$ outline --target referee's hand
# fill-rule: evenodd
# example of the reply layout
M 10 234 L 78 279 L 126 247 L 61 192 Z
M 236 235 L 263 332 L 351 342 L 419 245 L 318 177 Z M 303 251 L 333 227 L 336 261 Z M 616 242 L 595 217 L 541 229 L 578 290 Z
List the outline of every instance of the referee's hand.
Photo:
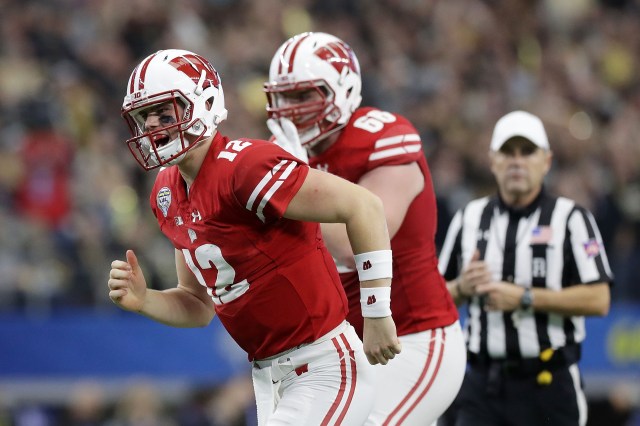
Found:
M 477 294 L 485 296 L 484 304 L 484 308 L 489 311 L 512 311 L 518 308 L 524 291 L 523 287 L 506 282 L 491 282 L 489 283 L 480 285 L 476 288 Z
M 476 250 L 473 255 L 470 262 L 462 272 L 458 281 L 458 290 L 463 297 L 470 297 L 477 294 L 477 287 L 482 285 L 489 284 L 492 278 L 487 263 L 480 259 L 480 255 L 478 250 Z

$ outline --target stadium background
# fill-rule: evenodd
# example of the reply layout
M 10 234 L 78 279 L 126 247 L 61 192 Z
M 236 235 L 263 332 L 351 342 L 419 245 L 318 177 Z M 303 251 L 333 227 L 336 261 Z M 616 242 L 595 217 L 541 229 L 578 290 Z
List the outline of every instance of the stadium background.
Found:
M 218 425 L 253 424 L 255 416 L 246 357 L 225 334 L 216 319 L 208 329 L 174 330 L 119 311 L 107 298 L 106 283 L 111 259 L 123 257 L 125 248 L 136 248 L 153 288 L 173 287 L 175 274 L 171 248 L 158 231 L 147 202 L 153 175 L 142 173 L 122 142 L 128 136 L 119 112 L 128 74 L 141 58 L 160 48 L 185 48 L 208 56 L 221 75 L 230 117 L 220 128 L 228 136 L 267 137 L 262 89 L 272 54 L 288 36 L 306 30 L 326 31 L 345 39 L 355 50 L 362 66 L 364 103 L 405 114 L 420 131 L 439 197 L 440 229 L 443 233 L 453 212 L 471 198 L 494 191 L 486 154 L 493 124 L 505 112 L 519 107 L 539 115 L 546 124 L 556 159 L 548 183 L 552 191 L 575 199 L 595 213 L 616 276 L 612 313 L 606 318 L 589 319 L 583 366 L 592 413 L 590 425 L 640 424 L 640 214 L 640 30 L 640 0 L 483 0 L 306 0 L 286 1 L 274 0 L 0 0 L 0 347 L 0 425 Z

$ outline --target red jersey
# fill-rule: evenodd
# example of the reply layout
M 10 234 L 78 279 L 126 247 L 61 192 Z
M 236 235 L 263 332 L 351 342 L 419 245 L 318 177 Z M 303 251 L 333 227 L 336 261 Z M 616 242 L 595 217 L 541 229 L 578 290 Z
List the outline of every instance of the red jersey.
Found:
M 458 319 L 457 309 L 450 296 L 443 278 L 439 272 L 435 240 L 437 213 L 436 201 L 430 173 L 422 148 L 418 132 L 405 117 L 371 108 L 359 108 L 352 116 L 335 143 L 321 154 L 310 159 L 310 166 L 339 176 L 355 183 L 368 172 L 378 167 L 416 162 L 424 175 L 424 189 L 412 202 L 401 226 L 390 242 L 393 253 L 393 272 L 391 300 L 391 308 L 399 336 L 449 325 Z M 363 320 L 360 307 L 360 289 L 357 271 L 339 274 L 349 301 L 348 320 L 362 337 Z
M 308 167 L 273 143 L 250 139 L 232 140 L 217 133 L 196 178 L 188 191 L 176 165 L 160 170 L 150 197 L 151 206 L 162 231 L 184 255 L 188 265 L 201 284 L 206 286 L 215 303 L 216 313 L 231 336 L 248 354 L 250 360 L 268 357 L 305 343 L 310 343 L 335 328 L 346 318 L 347 303 L 334 262 L 323 242 L 318 224 L 291 220 L 282 217 L 289 203 L 301 186 L 308 173 Z

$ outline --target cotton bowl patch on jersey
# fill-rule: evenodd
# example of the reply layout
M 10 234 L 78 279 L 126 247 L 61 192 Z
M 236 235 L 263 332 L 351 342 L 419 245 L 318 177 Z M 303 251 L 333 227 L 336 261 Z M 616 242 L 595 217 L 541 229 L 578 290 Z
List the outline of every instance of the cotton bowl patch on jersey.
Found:
M 169 188 L 165 186 L 160 189 L 157 194 L 156 199 L 157 205 L 160 209 L 165 217 L 167 217 L 168 212 L 171 202 L 171 192 Z
M 591 258 L 597 256 L 600 252 L 600 245 L 596 239 L 591 239 L 584 243 L 583 242 L 583 246 L 588 257 Z

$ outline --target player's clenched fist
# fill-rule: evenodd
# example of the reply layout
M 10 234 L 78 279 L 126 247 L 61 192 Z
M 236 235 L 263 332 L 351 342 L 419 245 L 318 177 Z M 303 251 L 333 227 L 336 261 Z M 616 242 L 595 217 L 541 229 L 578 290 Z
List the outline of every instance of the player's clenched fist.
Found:
M 110 290 L 109 296 L 113 302 L 125 310 L 137 312 L 141 310 L 143 306 L 147 290 L 146 281 L 138 262 L 137 258 L 132 250 L 126 251 L 126 261 L 118 260 L 114 260 L 111 265 L 111 269 L 108 284 Z
M 397 337 L 395 324 L 391 316 L 380 318 L 364 318 L 363 342 L 365 353 L 370 364 L 374 365 L 379 364 L 385 365 L 398 354 L 401 352 L 402 346 Z

